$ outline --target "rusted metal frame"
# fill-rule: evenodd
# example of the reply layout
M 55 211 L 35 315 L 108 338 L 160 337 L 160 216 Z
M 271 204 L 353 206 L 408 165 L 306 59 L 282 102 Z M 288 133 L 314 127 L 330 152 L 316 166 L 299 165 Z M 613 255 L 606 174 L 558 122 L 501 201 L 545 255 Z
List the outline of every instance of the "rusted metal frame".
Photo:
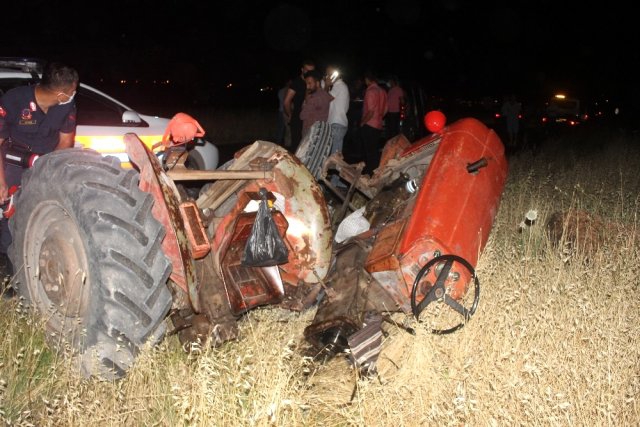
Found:
M 344 217 L 347 211 L 347 209 L 351 204 L 351 200 L 356 190 L 357 184 L 361 175 L 362 169 L 358 167 L 357 173 L 354 180 L 351 184 L 340 208 L 333 218 L 332 223 L 332 228 L 335 229 L 339 223 Z
M 197 205 L 200 209 L 206 209 L 214 210 L 218 207 L 232 194 L 233 194 L 247 182 L 244 180 L 240 180 L 228 184 L 230 187 L 222 186 L 218 183 L 214 183 L 208 190 L 204 191 L 196 201 Z M 274 147 L 261 141 L 256 141 L 251 145 L 242 150 L 241 154 L 236 153 L 235 161 L 228 170 L 236 171 L 251 167 L 252 161 L 257 158 L 269 158 L 274 152 Z M 258 172 L 265 172 L 269 170 L 256 170 L 254 167 L 253 171 Z M 268 165 L 262 164 L 263 169 Z
M 206 180 L 234 180 L 257 179 L 273 179 L 273 172 L 269 171 L 235 170 L 223 170 L 219 171 L 215 170 L 208 170 L 206 171 L 185 169 L 180 171 L 178 168 L 167 171 L 167 176 L 175 181 Z
M 148 149 L 135 133 L 127 133 L 124 137 L 127 154 L 140 170 L 140 178 L 139 185 L 140 189 L 152 195 L 154 199 L 152 214 L 163 226 L 166 231 L 162 244 L 163 253 L 169 258 L 172 265 L 171 280 L 188 293 L 192 304 L 196 312 L 200 311 L 194 260 L 191 254 L 188 238 L 185 232 L 185 225 L 179 208 L 180 196 L 174 183 L 165 173 L 156 155 Z

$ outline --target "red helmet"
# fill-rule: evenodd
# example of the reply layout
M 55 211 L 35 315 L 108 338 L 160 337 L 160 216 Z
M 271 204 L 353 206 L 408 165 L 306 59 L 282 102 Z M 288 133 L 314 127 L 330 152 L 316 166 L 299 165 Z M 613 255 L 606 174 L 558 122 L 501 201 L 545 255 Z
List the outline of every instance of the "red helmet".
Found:
M 205 132 L 199 123 L 192 117 L 184 113 L 178 113 L 170 120 L 162 140 L 162 144 L 166 146 L 175 145 L 180 145 L 189 142 L 195 138 L 204 136 Z
M 437 133 L 441 131 L 444 127 L 446 123 L 446 118 L 444 114 L 440 111 L 435 110 L 427 113 L 424 118 L 424 122 L 425 126 L 429 131 L 433 133 Z

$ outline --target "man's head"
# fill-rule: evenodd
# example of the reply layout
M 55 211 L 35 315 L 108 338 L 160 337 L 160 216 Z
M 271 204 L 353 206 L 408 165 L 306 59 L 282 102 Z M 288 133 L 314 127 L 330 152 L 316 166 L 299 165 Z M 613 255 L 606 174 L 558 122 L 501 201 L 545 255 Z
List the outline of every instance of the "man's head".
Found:
M 313 93 L 317 91 L 321 86 L 321 81 L 322 77 L 319 72 L 315 70 L 312 70 L 305 73 L 304 77 L 306 84 L 307 89 L 307 93 Z
M 301 73 L 301 74 L 304 78 L 304 76 L 307 72 L 315 70 L 315 63 L 311 59 L 307 59 L 302 62 Z
M 340 72 L 338 67 L 334 64 L 330 64 L 326 66 L 325 75 L 328 77 L 330 77 L 335 73 L 333 72 L 337 73 L 337 76 L 335 80 L 336 80 L 340 78 Z
M 74 98 L 79 81 L 79 77 L 78 72 L 74 69 L 59 63 L 54 62 L 48 64 L 44 71 L 40 84 L 44 89 L 55 95 L 58 101 L 58 104 L 66 104 L 71 102 Z
M 364 77 L 364 81 L 367 86 L 371 85 L 372 83 L 376 83 L 377 81 L 377 77 L 373 71 L 368 70 L 368 71 L 365 72 Z

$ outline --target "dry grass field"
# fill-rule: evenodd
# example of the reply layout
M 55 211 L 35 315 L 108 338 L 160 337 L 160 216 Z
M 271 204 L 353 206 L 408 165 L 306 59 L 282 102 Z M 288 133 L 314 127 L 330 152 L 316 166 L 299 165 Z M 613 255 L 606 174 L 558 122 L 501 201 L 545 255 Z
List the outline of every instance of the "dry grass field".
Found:
M 476 267 L 482 290 L 477 312 L 465 327 L 451 335 L 431 335 L 424 326 L 397 314 L 397 320 L 411 322 L 417 330 L 415 337 L 389 325 L 375 378 L 360 378 L 341 357 L 321 366 L 308 357 L 301 332 L 314 316 L 313 309 L 299 314 L 268 307 L 252 311 L 240 320 L 241 338 L 216 349 L 195 349 L 190 355 L 183 352 L 175 336 L 166 338 L 157 349 L 146 349 L 126 378 L 114 383 L 75 378 L 62 359 L 46 347 L 39 323 L 14 300 L 0 302 L 0 418 L 8 425 L 59 426 L 320 426 L 636 426 L 640 424 L 640 242 L 638 232 L 640 205 L 640 135 L 612 132 L 588 133 L 570 143 L 562 139 L 550 139 L 535 156 L 528 151 L 511 156 L 508 181 L 490 239 Z M 545 224 L 558 211 L 576 213 L 562 217 L 558 244 L 547 236 Z M 528 210 L 538 210 L 537 222 L 528 227 L 518 227 Z

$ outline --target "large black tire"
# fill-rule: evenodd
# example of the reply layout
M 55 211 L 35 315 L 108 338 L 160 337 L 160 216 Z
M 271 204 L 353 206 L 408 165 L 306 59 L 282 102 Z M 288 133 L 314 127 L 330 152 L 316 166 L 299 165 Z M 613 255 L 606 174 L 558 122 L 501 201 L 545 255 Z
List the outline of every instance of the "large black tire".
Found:
M 13 240 L 8 252 L 16 273 L 14 285 L 27 304 L 46 317 L 47 340 L 57 350 L 69 350 L 74 367 L 86 377 L 93 376 L 109 380 L 123 377 L 143 344 L 155 345 L 164 337 L 166 327 L 164 321 L 173 301 L 167 283 L 171 267 L 160 246 L 166 231 L 151 214 L 152 196 L 138 189 L 138 171 L 121 169 L 119 160 L 113 157 L 102 157 L 99 153 L 84 149 L 70 149 L 53 152 L 40 158 L 32 169 L 25 171 L 21 188 L 15 198 L 16 214 L 9 220 Z

